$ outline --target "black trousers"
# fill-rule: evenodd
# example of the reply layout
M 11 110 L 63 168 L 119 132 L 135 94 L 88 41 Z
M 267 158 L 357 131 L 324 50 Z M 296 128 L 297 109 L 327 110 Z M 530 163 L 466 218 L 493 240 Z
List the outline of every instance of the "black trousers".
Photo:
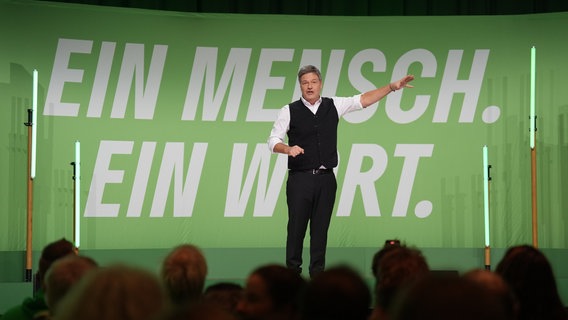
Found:
M 336 196 L 337 184 L 333 171 L 325 173 L 315 174 L 311 172 L 289 172 L 286 189 L 288 210 L 288 217 L 286 251 L 286 266 L 301 272 L 303 245 L 308 223 L 310 227 L 310 259 L 309 272 L 311 277 L 324 270 L 327 241 L 327 235 Z

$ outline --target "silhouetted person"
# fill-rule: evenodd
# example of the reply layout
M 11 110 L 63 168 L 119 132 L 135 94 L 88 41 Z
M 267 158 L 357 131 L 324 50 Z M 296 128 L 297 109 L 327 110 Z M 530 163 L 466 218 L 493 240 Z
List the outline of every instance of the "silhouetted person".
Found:
M 374 254 L 371 265 L 371 269 L 372 273 L 375 278 L 377 277 L 377 269 L 379 265 L 379 263 L 382 257 L 383 256 L 390 250 L 401 246 L 401 244 L 399 240 L 386 240 L 385 243 L 381 249 Z
M 345 319 L 354 320 L 364 320 L 368 318 L 371 299 L 370 290 L 362 277 L 356 271 L 349 267 L 345 266 L 335 266 L 317 275 L 308 283 L 302 303 L 302 320 L 341 320 Z
M 114 265 L 108 267 L 100 268 L 88 273 L 72 288 L 60 303 L 56 320 L 153 320 L 162 313 L 165 305 L 165 298 L 162 286 L 155 275 L 145 270 L 134 267 L 122 265 Z
M 207 264 L 204 256 L 199 248 L 193 245 L 187 244 L 183 244 L 173 249 L 164 260 L 162 264 L 161 277 L 171 302 L 178 305 L 196 302 L 201 299 L 207 274 Z
M 221 282 L 208 286 L 205 290 L 203 297 L 204 301 L 211 304 L 216 305 L 220 308 L 225 310 L 233 314 L 237 314 L 237 306 L 245 289 L 240 285 L 235 283 L 227 282 Z
M 503 305 L 508 313 L 510 319 L 517 319 L 518 309 L 518 304 L 514 294 L 510 287 L 500 275 L 491 271 L 482 269 L 474 269 L 465 273 L 463 277 L 476 283 L 495 293 L 496 296 Z
M 418 249 L 409 248 L 405 246 L 386 246 L 374 255 L 372 268 L 375 278 L 375 305 L 370 320 L 376 320 L 387 319 L 394 299 L 399 292 L 415 282 L 429 275 L 429 267 L 425 258 Z
M 67 255 L 74 254 L 77 252 L 75 246 L 69 241 L 63 238 L 54 242 L 50 243 L 43 248 L 39 263 L 38 271 L 34 279 L 34 292 L 33 296 L 25 299 L 22 304 L 14 307 L 6 311 L 1 320 L 19 320 L 39 318 L 49 316 L 48 307 L 45 301 L 44 294 L 44 290 L 43 286 L 45 274 L 53 262 Z
M 494 292 L 479 284 L 463 277 L 449 276 L 437 276 L 431 275 L 422 279 L 397 296 L 390 315 L 391 320 L 421 320 L 425 319 L 446 320 L 511 320 L 510 315 Z
M 51 317 L 57 314 L 57 310 L 59 303 L 73 286 L 86 274 L 98 267 L 98 264 L 92 259 L 88 257 L 72 255 L 68 255 L 54 262 L 48 270 L 45 277 L 45 296 L 46 302 L 49 308 L 49 313 Z
M 219 308 L 219 305 L 202 300 L 190 304 L 173 306 L 173 308 L 167 310 L 161 315 L 153 320 L 239 320 L 239 318 L 235 315 L 222 308 Z
M 298 318 L 299 310 L 298 300 L 299 296 L 305 287 L 305 280 L 297 272 L 282 265 L 274 264 L 270 264 L 255 269 L 248 277 L 243 295 L 237 306 L 237 310 L 243 319 L 250 320 L 289 320 Z
M 495 272 L 501 275 L 511 288 L 515 294 L 519 304 L 519 319 L 545 319 L 549 320 L 562 319 L 567 319 L 567 315 L 558 293 L 556 282 L 552 268 L 547 258 L 537 249 L 529 245 L 520 245 L 509 248 L 502 259 L 497 266 Z

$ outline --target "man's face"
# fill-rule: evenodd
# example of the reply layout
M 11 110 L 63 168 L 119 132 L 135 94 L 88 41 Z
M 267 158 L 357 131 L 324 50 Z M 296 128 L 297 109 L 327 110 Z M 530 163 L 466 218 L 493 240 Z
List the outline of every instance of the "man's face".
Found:
M 300 81 L 300 85 L 302 93 L 303 98 L 309 102 L 313 104 L 320 98 L 320 94 L 322 83 L 318 77 L 316 73 L 308 73 L 301 76 Z

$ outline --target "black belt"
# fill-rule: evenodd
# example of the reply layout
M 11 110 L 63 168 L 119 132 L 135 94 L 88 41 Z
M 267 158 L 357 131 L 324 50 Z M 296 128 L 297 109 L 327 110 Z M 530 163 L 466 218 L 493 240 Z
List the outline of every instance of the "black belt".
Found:
M 306 169 L 304 170 L 289 170 L 289 174 L 304 173 L 309 173 L 315 175 L 328 174 L 333 172 L 333 169 Z

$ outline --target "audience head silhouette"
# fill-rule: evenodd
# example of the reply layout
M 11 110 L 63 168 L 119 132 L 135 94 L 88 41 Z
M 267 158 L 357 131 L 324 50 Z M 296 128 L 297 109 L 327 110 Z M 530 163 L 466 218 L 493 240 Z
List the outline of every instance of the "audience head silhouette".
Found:
M 195 302 L 201 298 L 203 291 L 207 274 L 207 264 L 204 256 L 199 248 L 190 244 L 183 244 L 173 249 L 163 261 L 161 273 L 161 277 L 171 302 L 175 304 L 183 304 Z
M 225 310 L 233 314 L 237 314 L 237 306 L 242 295 L 244 290 L 242 286 L 238 284 L 229 282 L 221 282 L 209 286 L 206 289 L 203 296 L 204 301 L 216 305 Z
M 559 319 L 566 319 L 566 312 L 559 296 L 555 279 L 552 268 L 548 260 L 541 251 L 529 245 L 520 245 L 511 247 L 507 250 L 504 256 L 497 266 L 495 272 L 503 277 L 515 294 L 519 304 L 519 319 L 546 319 L 550 320 Z
M 475 268 L 463 274 L 431 271 L 425 257 L 419 249 L 409 247 L 399 241 L 388 241 L 373 257 L 371 268 L 375 281 L 374 309 L 370 309 L 372 296 L 367 283 L 360 273 L 348 265 L 339 265 L 320 272 L 307 281 L 297 271 L 282 264 L 265 264 L 253 270 L 247 277 L 245 286 L 231 282 L 220 282 L 209 285 L 204 291 L 208 268 L 205 257 L 199 248 L 188 243 L 172 248 L 162 261 L 159 274 L 133 266 L 118 264 L 101 267 L 91 258 L 77 255 L 77 251 L 71 242 L 61 239 L 44 246 L 35 279 L 43 285 L 20 305 L 7 310 L 1 319 L 68 320 L 187 320 L 196 319 L 229 320 L 417 320 L 425 319 L 448 320 L 531 320 L 535 319 L 564 320 L 568 318 L 560 297 L 551 264 L 540 250 L 530 245 L 520 245 L 509 248 L 493 272 Z
M 54 262 L 48 270 L 45 277 L 45 297 L 49 310 L 51 316 L 56 315 L 59 303 L 67 293 L 84 275 L 98 267 L 96 262 L 92 259 L 84 256 L 68 255 Z
M 190 304 L 173 306 L 173 308 L 169 308 L 163 312 L 164 313 L 154 320 L 239 320 L 239 318 L 235 315 L 222 308 L 219 308 L 220 305 L 201 300 Z
M 382 319 L 389 313 L 394 299 L 399 292 L 413 283 L 429 274 L 429 267 L 424 256 L 418 249 L 410 248 L 404 245 L 392 246 L 388 245 L 376 253 L 373 262 L 373 270 L 376 282 L 375 285 L 375 307 L 373 311 L 372 319 Z
M 479 284 L 463 277 L 455 276 L 435 276 L 431 275 L 420 280 L 399 295 L 394 303 L 390 319 L 395 320 L 417 320 L 422 319 L 453 320 L 457 319 L 464 320 L 512 320 L 511 316 L 494 292 Z
M 113 265 L 108 267 L 100 268 L 90 272 L 77 283 L 59 304 L 57 320 L 74 320 L 78 319 L 87 320 L 151 320 L 160 314 L 164 305 L 164 296 L 161 284 L 156 276 L 145 270 L 123 265 Z
M 308 320 L 325 320 L 342 319 L 359 320 L 368 319 L 371 296 L 368 286 L 358 272 L 347 266 L 336 266 L 321 273 L 312 279 L 308 285 L 303 299 L 302 310 L 303 319 Z
M 393 249 L 397 248 L 401 246 L 401 244 L 400 240 L 396 239 L 397 240 L 386 240 L 385 243 L 382 248 L 375 253 L 372 260 L 371 269 L 372 273 L 375 278 L 377 277 L 377 269 L 382 256 L 392 249 Z
M 40 288 L 43 287 L 43 283 L 46 272 L 55 261 L 61 258 L 72 254 L 76 255 L 77 250 L 73 243 L 69 241 L 63 238 L 46 245 L 43 249 L 39 260 L 39 264 L 38 271 L 36 277 L 36 288 Z
M 77 253 L 76 249 L 73 244 L 65 239 L 63 238 L 48 244 L 43 248 L 39 261 L 38 271 L 35 275 L 33 285 L 33 295 L 24 299 L 22 303 L 10 308 L 2 315 L 1 319 L 27 319 L 36 318 L 40 319 L 49 317 L 49 309 L 45 301 L 44 292 L 45 276 L 51 265 L 56 261 L 68 255 L 72 255 Z
M 305 286 L 305 281 L 300 274 L 293 270 L 278 264 L 270 264 L 259 267 L 252 272 L 247 279 L 243 295 L 237 306 L 237 310 L 243 319 L 255 320 L 268 319 L 274 320 L 281 319 L 296 319 L 298 316 L 298 298 Z
M 512 319 L 517 319 L 518 305 L 515 296 L 511 289 L 501 276 L 488 270 L 480 269 L 474 269 L 467 272 L 463 275 L 464 278 L 474 282 L 484 287 L 494 293 L 498 301 L 502 303 L 509 316 L 508 317 Z

